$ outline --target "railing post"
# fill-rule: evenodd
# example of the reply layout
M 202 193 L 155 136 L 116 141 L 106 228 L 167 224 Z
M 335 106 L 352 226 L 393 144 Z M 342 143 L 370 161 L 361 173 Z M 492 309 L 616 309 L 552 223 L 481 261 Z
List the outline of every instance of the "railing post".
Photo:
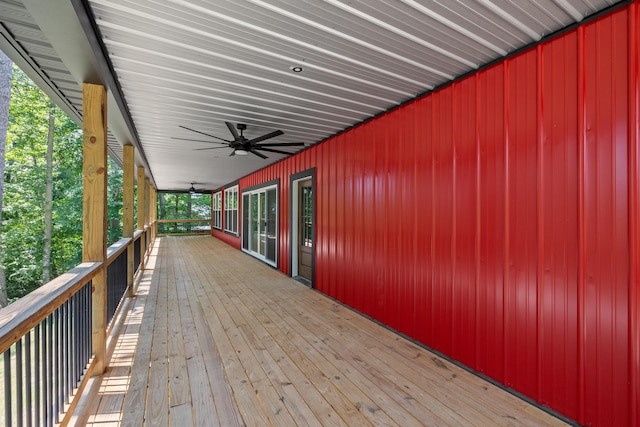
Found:
M 145 231 L 145 201 L 146 195 L 145 172 L 143 167 L 139 166 L 137 169 L 137 194 L 137 224 L 138 230 L 143 231 L 141 243 L 145 243 L 140 245 L 140 271 L 144 270 L 146 247 L 144 229 Z
M 145 215 L 146 239 L 145 256 L 149 251 L 150 243 L 152 234 L 150 224 L 150 210 L 151 190 L 151 186 L 150 181 L 147 177 L 145 180 Z
M 157 234 L 157 222 L 156 224 L 157 216 L 157 193 L 155 188 L 151 186 L 150 192 L 151 190 L 151 210 L 150 221 L 152 225 L 151 236 L 151 242 L 154 242 Z
M 134 228 L 134 176 L 135 172 L 134 157 L 134 147 L 126 144 L 123 148 L 123 211 L 123 237 L 132 239 L 127 248 L 127 293 L 130 297 L 134 295 L 133 283 L 134 273 L 134 246 L 133 242 Z
M 92 298 L 92 347 L 95 358 L 95 367 L 94 374 L 99 375 L 104 372 L 106 365 L 106 261 L 107 225 L 106 221 L 107 203 L 107 98 L 106 89 L 100 85 L 84 83 L 83 88 L 83 262 L 99 262 L 103 263 L 92 280 L 93 289 Z

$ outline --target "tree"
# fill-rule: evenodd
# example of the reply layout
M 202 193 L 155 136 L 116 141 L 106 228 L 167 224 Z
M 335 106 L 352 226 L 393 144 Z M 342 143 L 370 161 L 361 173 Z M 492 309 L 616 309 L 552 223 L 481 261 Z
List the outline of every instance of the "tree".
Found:
M 13 65 L 11 60 L 0 50 L 0 232 L 2 229 L 1 225 L 2 221 L 2 208 L 4 192 L 5 149 L 8 126 L 12 83 L 12 73 Z M 6 306 L 8 302 L 6 280 L 4 266 L 0 263 L 0 308 Z M 1 256 L 3 251 L 0 251 Z
M 123 201 L 122 195 L 123 183 L 123 172 L 121 167 L 109 157 L 108 162 L 108 174 L 107 193 L 108 202 L 107 215 L 108 219 L 107 244 L 110 245 L 119 240 L 122 236 Z
M 47 144 L 46 167 L 45 207 L 44 224 L 45 229 L 44 232 L 43 269 L 43 283 L 49 282 L 51 278 L 50 266 L 51 256 L 52 230 L 52 210 L 53 200 L 52 196 L 53 190 L 53 156 L 54 140 L 55 118 L 55 106 L 51 104 L 49 110 L 49 124 Z

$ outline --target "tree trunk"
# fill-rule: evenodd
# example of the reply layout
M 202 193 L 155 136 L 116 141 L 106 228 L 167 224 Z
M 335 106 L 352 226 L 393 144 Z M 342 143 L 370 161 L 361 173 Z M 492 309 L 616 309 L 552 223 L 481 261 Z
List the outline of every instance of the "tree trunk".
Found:
M 192 194 L 190 193 L 188 193 L 188 197 L 187 214 L 187 219 L 191 219 L 192 215 Z M 191 232 L 191 223 L 188 222 L 187 225 L 187 231 L 190 232 Z
M 49 123 L 47 147 L 46 168 L 45 204 L 45 221 L 43 257 L 43 284 L 49 282 L 51 278 L 50 264 L 51 260 L 52 226 L 52 200 L 53 178 L 53 152 L 54 138 L 55 116 L 55 107 L 51 105 L 49 113 Z
M 160 192 L 161 193 L 158 193 L 160 209 L 160 219 L 166 219 L 166 207 L 165 194 Z M 163 223 L 158 224 L 161 228 L 162 232 L 165 232 L 165 224 Z
M 9 118 L 9 110 L 12 82 L 12 73 L 13 65 L 11 60 L 0 50 L 0 231 L 1 233 L 2 213 L 2 201 L 4 193 L 5 148 L 6 146 L 6 140 Z M 5 272 L 2 263 L 2 254 L 0 251 L 0 308 L 6 306 L 8 302 L 7 293 Z
M 174 193 L 173 195 L 175 198 L 175 204 L 174 215 L 174 219 L 179 219 L 178 213 L 179 211 L 179 200 L 178 193 Z M 174 222 L 174 233 L 177 233 L 178 231 L 178 225 L 177 227 L 178 221 Z

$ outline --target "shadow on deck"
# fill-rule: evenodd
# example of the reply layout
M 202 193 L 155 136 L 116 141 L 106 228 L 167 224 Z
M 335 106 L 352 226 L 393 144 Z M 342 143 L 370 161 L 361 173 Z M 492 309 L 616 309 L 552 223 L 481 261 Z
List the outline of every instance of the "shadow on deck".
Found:
M 316 425 L 564 425 L 560 420 L 426 350 L 279 272 L 211 237 L 167 237 L 157 239 L 143 278 L 122 324 L 110 365 L 104 376 L 96 378 L 71 424 L 101 426 L 113 425 L 150 426 L 177 425 L 247 426 Z

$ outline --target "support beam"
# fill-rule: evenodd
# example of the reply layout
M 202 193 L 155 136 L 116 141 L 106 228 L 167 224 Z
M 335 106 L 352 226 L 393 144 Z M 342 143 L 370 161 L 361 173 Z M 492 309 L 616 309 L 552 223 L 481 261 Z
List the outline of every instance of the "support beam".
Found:
M 146 191 L 145 180 L 145 172 L 144 168 L 139 166 L 137 170 L 137 226 L 138 230 L 144 231 L 145 225 L 145 195 Z M 141 237 L 140 254 L 140 271 L 144 270 L 145 265 L 146 243 L 145 233 L 143 233 Z
M 135 176 L 134 151 L 134 147 L 126 144 L 123 148 L 123 224 L 123 237 L 128 238 L 133 238 L 134 230 L 134 182 Z M 134 296 L 133 282 L 134 274 L 134 245 L 129 245 L 127 252 L 127 282 L 128 296 Z
M 146 243 L 145 254 L 148 254 L 149 252 L 150 243 L 152 238 L 152 233 L 150 225 L 150 205 L 151 193 L 150 189 L 151 189 L 150 181 L 147 177 L 145 180 L 145 225 L 147 228 L 146 237 Z
M 83 88 L 83 262 L 103 262 L 102 266 L 92 280 L 93 289 L 92 304 L 93 308 L 92 325 L 92 344 L 96 362 L 94 375 L 100 375 L 104 372 L 106 365 L 106 260 L 107 234 L 107 97 L 106 90 L 103 86 L 84 83 Z
M 155 222 L 157 218 L 157 194 L 156 190 L 150 182 L 150 224 L 152 224 L 151 229 L 151 237 L 150 241 L 153 242 L 155 239 L 157 232 L 157 225 Z
M 149 178 L 145 179 L 145 225 L 148 226 L 150 222 L 149 223 L 150 213 L 150 189 Z
M 137 216 L 137 226 L 138 230 L 144 230 L 145 222 L 145 200 L 146 194 L 145 175 L 145 171 L 143 167 L 138 167 L 137 170 L 137 209 L 138 207 Z

